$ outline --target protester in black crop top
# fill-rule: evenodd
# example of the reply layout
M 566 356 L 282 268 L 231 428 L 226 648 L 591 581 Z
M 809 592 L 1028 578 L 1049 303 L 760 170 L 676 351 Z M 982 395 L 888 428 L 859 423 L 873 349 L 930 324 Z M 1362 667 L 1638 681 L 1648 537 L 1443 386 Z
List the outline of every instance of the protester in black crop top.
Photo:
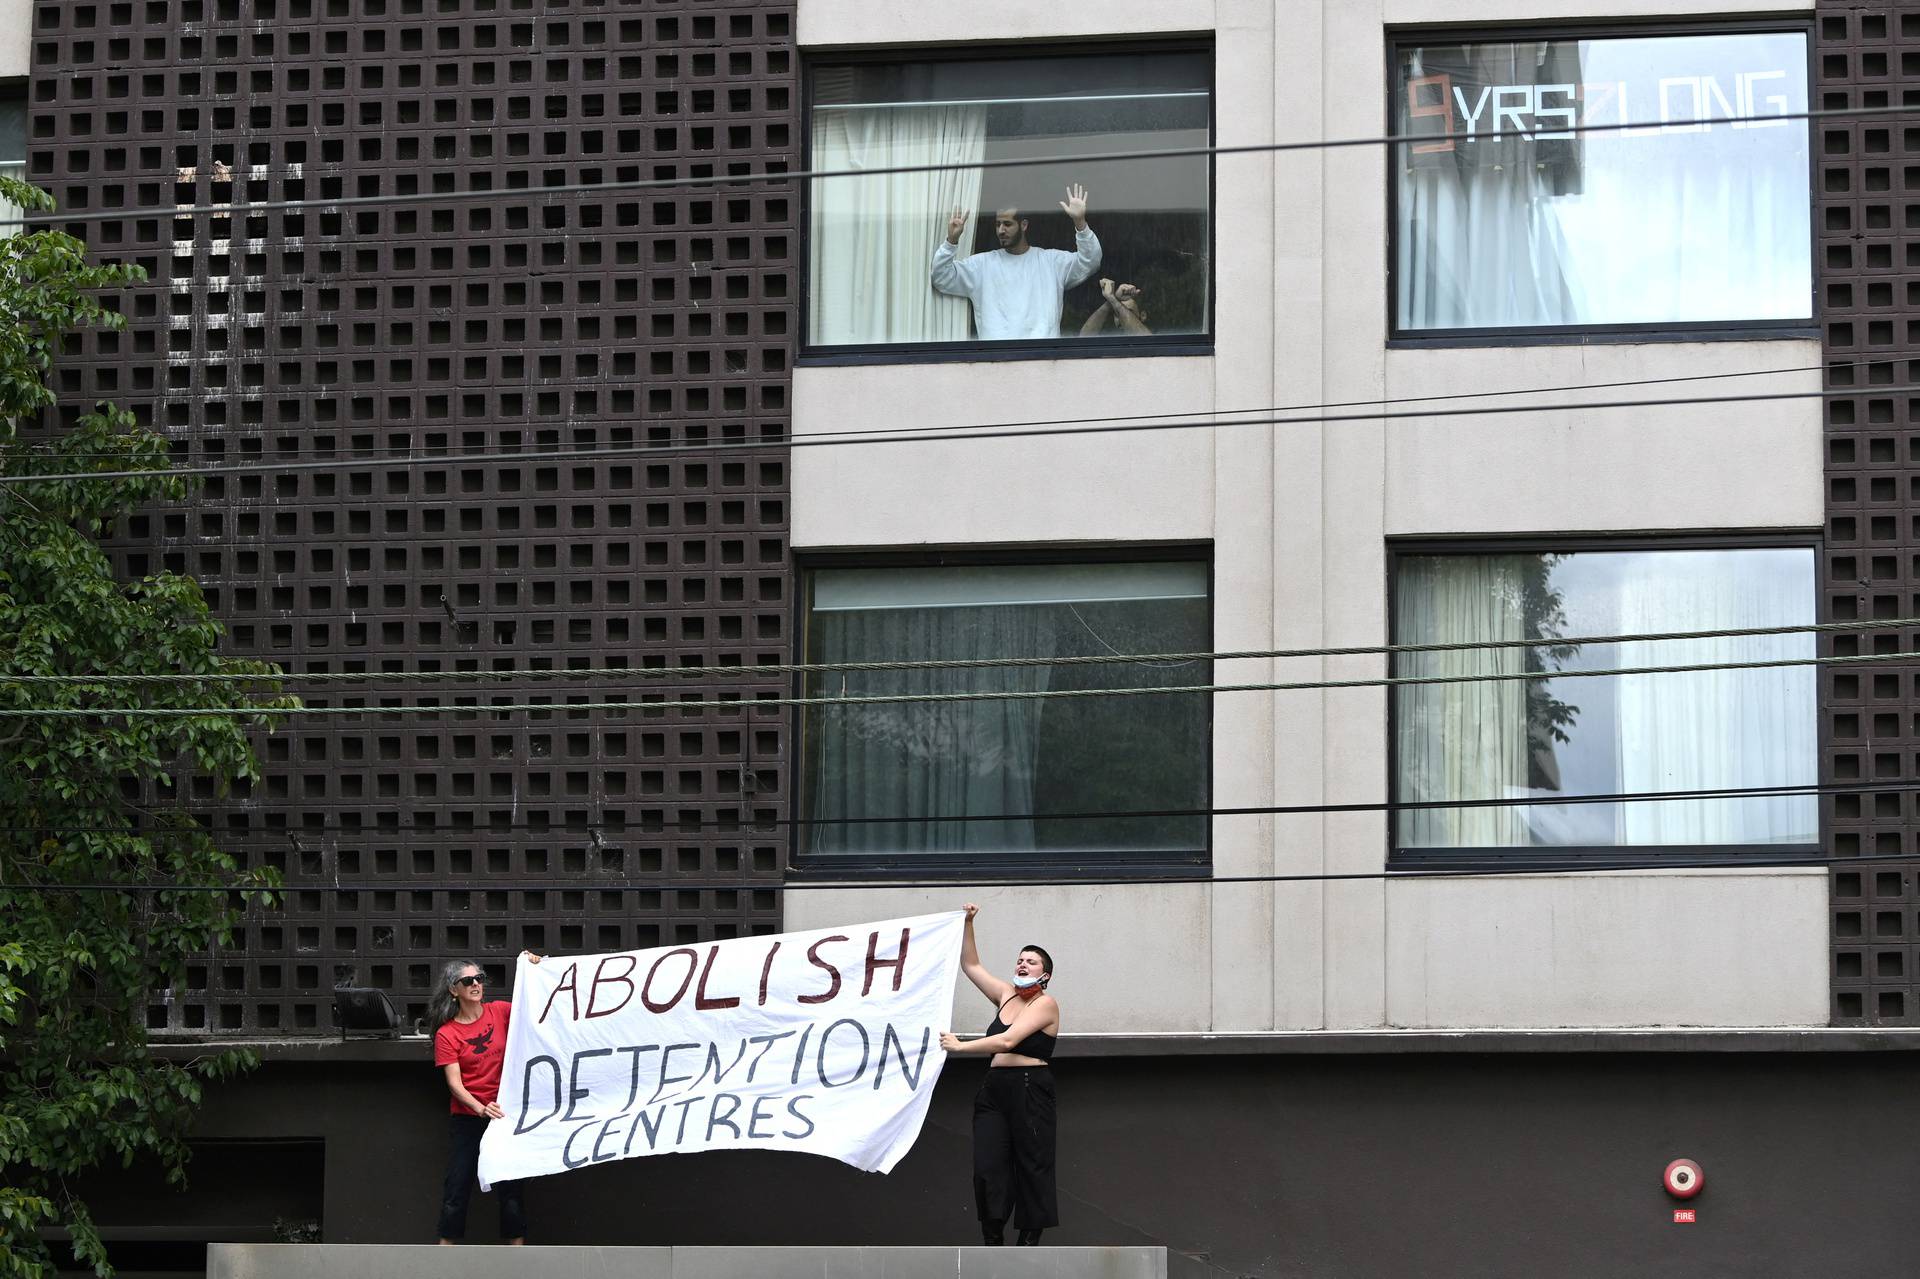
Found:
M 1060 1029 L 1059 1005 L 1047 991 L 1054 965 L 1046 949 L 1032 944 L 1018 952 L 1012 982 L 994 977 L 980 962 L 974 929 L 978 906 L 966 904 L 961 967 L 971 982 L 997 1007 L 996 1015 L 983 1037 L 964 1042 L 951 1032 L 942 1035 L 942 1046 L 953 1055 L 991 1055 L 990 1066 L 974 1105 L 974 1188 L 984 1241 L 991 1246 L 1003 1244 L 1006 1220 L 1015 1219 L 1020 1245 L 1038 1245 L 1043 1228 L 1058 1224 L 1055 1178 L 1055 1098 L 1050 1061 Z

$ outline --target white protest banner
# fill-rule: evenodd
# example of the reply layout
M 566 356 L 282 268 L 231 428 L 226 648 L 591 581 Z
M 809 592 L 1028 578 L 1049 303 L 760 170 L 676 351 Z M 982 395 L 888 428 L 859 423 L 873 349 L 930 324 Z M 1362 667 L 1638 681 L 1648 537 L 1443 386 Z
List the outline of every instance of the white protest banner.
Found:
M 504 1116 L 487 1125 L 478 1164 L 482 1186 L 644 1155 L 724 1149 L 785 1149 L 826 1155 L 867 1171 L 889 1172 L 916 1140 L 945 1057 L 938 1035 L 950 1026 L 963 914 L 955 912 L 806 932 L 518 964 L 499 1100 Z

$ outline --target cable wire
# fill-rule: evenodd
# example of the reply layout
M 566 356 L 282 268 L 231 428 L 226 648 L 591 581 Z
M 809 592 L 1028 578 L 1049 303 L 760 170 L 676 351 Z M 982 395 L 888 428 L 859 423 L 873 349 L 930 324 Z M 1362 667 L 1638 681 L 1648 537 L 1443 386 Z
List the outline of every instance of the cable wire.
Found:
M 356 671 L 259 674 L 207 673 L 0 675 L 0 686 L 119 686 L 161 684 L 278 684 L 400 682 L 500 681 L 621 683 L 629 679 L 657 681 L 745 677 L 759 679 L 797 674 L 1134 664 L 1164 666 L 1204 661 L 1275 660 L 1416 653 L 1597 646 L 1634 642 L 1663 642 L 1920 628 L 1920 618 L 1890 619 L 1711 630 L 1528 639 L 1416 643 L 1322 648 L 1054 656 L 670 667 L 613 667 L 505 670 Z
M 546 462 L 595 458 L 666 457 L 745 451 L 787 450 L 810 447 L 861 446 L 989 439 L 998 440 L 1070 435 L 1095 435 L 1251 426 L 1300 425 L 1628 409 L 1640 409 L 1858 397 L 1866 391 L 1847 389 L 1638 400 L 1586 401 L 1300 416 L 1282 416 L 1177 422 L 1135 420 L 1118 424 L 1053 426 L 1013 429 L 969 427 L 929 429 L 917 434 L 890 428 L 883 432 L 831 432 L 766 440 L 723 441 L 680 445 L 635 444 L 505 453 L 446 453 L 436 457 L 397 458 L 376 464 L 390 469 L 444 466 L 462 463 Z M 0 475 L 0 484 L 14 485 L 100 480 L 353 470 L 356 464 L 333 460 L 217 464 L 210 466 L 130 470 Z
M 1263 154 L 1432 143 L 1452 135 L 1429 133 L 1410 133 L 1302 141 L 1202 146 L 1004 158 L 971 162 L 946 162 L 841 170 L 766 170 L 755 172 L 439 192 L 417 192 L 184 206 L 165 208 L 38 213 L 0 220 L 0 227 L 41 227 L 119 220 L 160 220 L 204 216 L 238 216 L 309 209 L 340 209 L 412 203 L 459 203 L 503 197 L 522 199 L 640 191 L 748 185 L 847 178 L 1166 159 L 1188 157 Z M 1498 131 L 1487 136 L 1494 139 L 1531 139 L 1640 130 L 1690 130 L 1703 126 L 1841 119 L 1867 119 L 1920 112 L 1920 103 L 1875 107 L 1828 108 L 1794 112 L 1586 125 L 1543 126 L 1530 130 Z
M 482 838 L 516 832 L 578 836 L 580 843 L 598 847 L 636 837 L 648 838 L 706 829 L 752 833 L 768 829 L 824 826 L 909 825 L 1025 821 L 1155 820 L 1259 816 L 1298 816 L 1469 810 L 1491 808 L 1542 807 L 1891 794 L 1920 791 L 1920 782 L 1851 782 L 1586 794 L 1566 796 L 1536 795 L 1476 799 L 1362 802 L 1123 810 L 893 816 L 777 817 L 769 815 L 611 823 L 605 821 L 515 822 L 415 827 L 318 823 L 238 829 L 232 826 L 92 827 L 0 827 L 0 833 L 35 835 L 113 835 L 143 838 L 179 837 L 300 842 L 332 834 L 376 840 Z M 170 815 L 199 820 L 192 812 L 171 809 Z
M 1398 405 L 1683 383 L 1816 372 L 1910 363 L 1906 358 L 1883 357 L 1812 365 L 1534 387 L 1226 409 L 1123 414 L 921 427 L 890 428 L 891 435 L 948 430 L 997 430 L 1033 426 L 1097 424 L 1119 422 L 1141 422 L 1208 415 L 1221 419 L 1247 414 L 1281 414 L 1376 405 Z M 435 452 L 449 449 L 449 445 L 365 446 L 282 443 L 272 450 L 283 457 L 319 453 L 345 455 L 341 465 L 374 466 L 396 459 L 445 460 Z M 410 433 L 421 428 L 359 423 L 349 433 L 359 435 L 403 429 Z M 61 458 L 116 458 L 121 453 L 63 452 Z M 224 439 L 220 436 L 166 436 L 170 443 L 185 444 L 198 439 Z M 535 443 L 533 450 L 565 448 L 557 441 L 550 444 Z M 784 439 L 759 442 L 761 447 L 784 447 Z M 677 420 L 647 419 L 654 428 Z M 1854 394 L 1873 394 L 1872 388 L 1862 387 Z M 433 433 L 450 432 L 458 428 L 441 427 Z M 490 457 L 485 451 L 469 457 Z M 592 428 L 575 428 L 576 434 Z M 704 417 L 687 422 L 706 422 Z
M 1920 656 L 1912 653 L 1873 654 L 1577 670 L 1502 672 L 1465 675 L 1388 676 L 1365 679 L 1066 689 L 881 694 L 833 697 L 736 697 L 717 700 L 665 700 L 665 694 L 649 695 L 659 700 L 561 703 L 438 703 L 370 706 L 210 707 L 0 707 L 0 718 L 95 718 L 99 717 L 166 718 L 315 716 L 393 716 L 419 714 L 494 715 L 534 713 L 639 712 L 652 716 L 667 712 L 734 711 L 782 706 L 811 707 L 1020 701 L 1385 687 L 1609 677 L 1829 665 L 1916 663 Z
M 1678 870 L 1717 870 L 1738 873 L 1760 870 L 1920 863 L 1920 854 L 1836 856 L 1788 852 L 1777 855 L 1665 860 L 1650 856 L 1560 862 L 1542 866 L 1513 865 L 1442 868 L 1391 868 L 1378 871 L 1216 876 L 1145 871 L 1128 876 L 981 877 L 976 879 L 756 880 L 669 880 L 657 883 L 622 881 L 572 882 L 550 880 L 518 881 L 472 880 L 438 891 L 489 892 L 752 892 L 922 890 L 955 891 L 970 887 L 1160 887 L 1182 885 L 1213 886 L 1289 883 L 1584 875 L 1623 872 L 1670 872 Z M 72 883 L 17 883 L 0 886 L 0 900 L 10 892 L 142 892 L 221 893 L 266 897 L 321 888 L 338 893 L 367 893 L 410 889 L 416 886 L 388 881 L 350 881 L 321 885 L 284 885 L 276 887 L 190 883 L 181 884 L 88 881 Z

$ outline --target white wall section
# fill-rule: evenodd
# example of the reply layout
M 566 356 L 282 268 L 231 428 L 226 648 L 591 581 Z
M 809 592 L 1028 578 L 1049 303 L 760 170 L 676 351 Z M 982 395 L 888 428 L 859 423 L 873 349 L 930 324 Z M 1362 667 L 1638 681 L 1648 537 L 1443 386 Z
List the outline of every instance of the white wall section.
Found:
M 0 0 L 0 80 L 23 79 L 29 75 L 32 26 L 32 0 Z

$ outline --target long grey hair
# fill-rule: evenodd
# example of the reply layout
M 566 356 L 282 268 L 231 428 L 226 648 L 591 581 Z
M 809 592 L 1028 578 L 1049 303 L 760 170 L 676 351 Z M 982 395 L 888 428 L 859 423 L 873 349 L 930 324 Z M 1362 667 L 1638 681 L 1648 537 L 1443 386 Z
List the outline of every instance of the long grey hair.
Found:
M 464 959 L 449 961 L 444 967 L 439 988 L 429 1004 L 428 1020 L 431 1031 L 436 1031 L 447 1022 L 454 1019 L 459 1007 L 458 1001 L 452 990 L 453 984 L 468 967 L 480 968 L 476 962 Z

